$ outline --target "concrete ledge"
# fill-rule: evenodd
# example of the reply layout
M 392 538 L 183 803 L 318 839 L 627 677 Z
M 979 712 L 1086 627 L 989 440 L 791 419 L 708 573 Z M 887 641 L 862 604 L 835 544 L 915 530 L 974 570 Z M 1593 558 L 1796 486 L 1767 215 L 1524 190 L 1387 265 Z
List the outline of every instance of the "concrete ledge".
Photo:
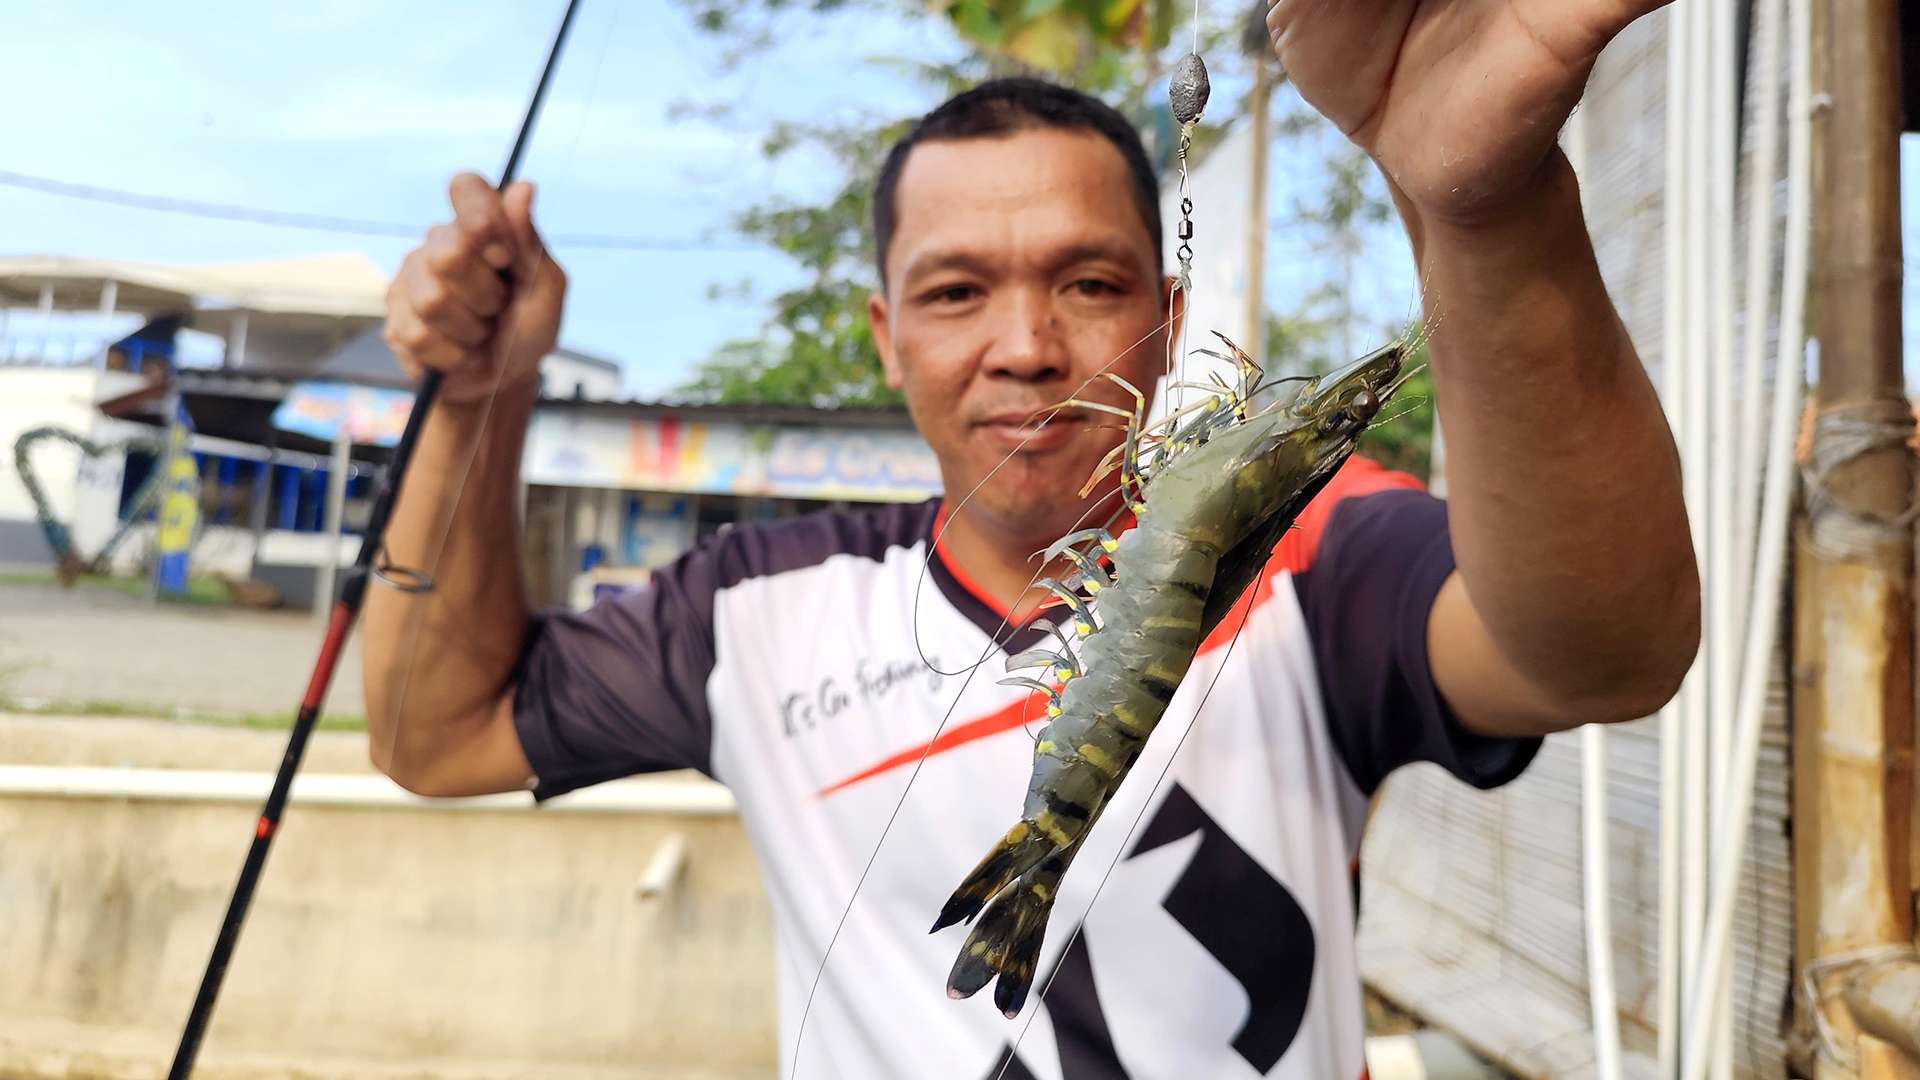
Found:
M 274 779 L 272 774 L 228 771 L 76 766 L 0 765 L 0 796 L 25 796 L 257 804 L 265 800 Z M 558 797 L 537 808 L 543 811 L 703 816 L 731 816 L 737 807 L 726 788 L 716 783 L 640 779 L 611 782 Z M 529 795 L 512 793 L 462 798 L 435 799 L 414 795 L 382 775 L 296 774 L 289 799 L 293 804 L 448 811 L 523 811 L 536 809 Z
M 624 781 L 563 796 L 535 812 L 526 793 L 461 801 L 413 797 L 379 774 L 342 774 L 338 767 L 295 780 L 295 793 L 236 950 L 195 1076 L 213 1080 L 529 1080 L 533 1079 L 740 1080 L 777 1074 L 771 916 L 752 852 L 724 790 L 682 777 Z M 0 887 L 9 927 L 0 944 L 0 1077 L 23 1080 L 127 1080 L 164 1075 L 272 777 L 257 766 L 221 772 L 217 753 L 194 751 L 191 769 L 121 768 L 102 764 L 0 766 Z M 197 735 L 255 754 L 258 732 L 189 732 L 178 726 L 151 734 Z

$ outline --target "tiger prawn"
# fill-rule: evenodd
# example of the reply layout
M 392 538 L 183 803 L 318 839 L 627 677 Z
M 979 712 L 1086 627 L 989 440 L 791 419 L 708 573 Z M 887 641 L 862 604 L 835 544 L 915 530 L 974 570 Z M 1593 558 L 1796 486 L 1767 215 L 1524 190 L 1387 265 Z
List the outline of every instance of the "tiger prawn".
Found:
M 1064 558 L 1074 572 L 1040 583 L 1072 611 L 1071 631 L 1058 631 L 1059 650 L 1033 649 L 1008 659 L 1009 672 L 1039 668 L 1050 681 L 1015 674 L 1002 682 L 1044 692 L 1048 721 L 1036 736 L 1033 770 L 1021 817 L 962 881 L 940 912 L 931 933 L 964 921 L 974 924 L 947 978 L 950 997 L 968 998 L 997 978 L 994 1003 L 1010 1019 L 1024 1008 L 1057 889 L 1087 835 L 1143 750 L 1204 640 L 1260 572 L 1271 550 L 1303 509 L 1345 462 L 1386 401 L 1403 385 L 1404 341 L 1387 345 L 1329 376 L 1307 380 L 1287 399 L 1257 409 L 1260 370 L 1223 336 L 1241 373 L 1240 385 L 1180 410 L 1162 422 L 1159 436 L 1143 430 L 1144 396 L 1116 376 L 1108 376 L 1136 397 L 1133 412 L 1075 398 L 1054 407 L 1083 407 L 1128 416 L 1126 439 L 1088 481 L 1088 488 L 1116 469 L 1136 524 L 1118 537 L 1099 527 L 1066 534 L 1045 551 L 1043 564 Z

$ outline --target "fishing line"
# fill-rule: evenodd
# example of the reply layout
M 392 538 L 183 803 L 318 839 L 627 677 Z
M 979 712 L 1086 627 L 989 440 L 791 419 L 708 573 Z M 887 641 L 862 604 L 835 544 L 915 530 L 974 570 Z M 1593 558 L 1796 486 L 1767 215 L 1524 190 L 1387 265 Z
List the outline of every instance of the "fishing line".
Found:
M 964 680 L 924 746 L 874 846 L 824 950 L 798 1024 L 790 1073 L 797 1077 L 805 1027 L 820 985 L 839 937 L 877 858 L 895 825 L 920 771 L 952 717 L 973 677 L 1001 646 L 999 636 L 1010 624 L 1010 614 L 1003 615 L 997 629 L 990 634 L 981 655 L 974 663 L 952 672 L 942 671 L 927 658 L 919 638 L 917 620 L 921 589 L 945 531 L 943 527 L 930 532 L 928 553 L 916 582 L 912 616 L 914 645 L 928 668 L 942 675 L 965 675 Z M 1170 319 L 1163 321 L 1105 364 L 1070 394 L 1069 398 L 1076 397 L 1116 363 L 1169 325 Z M 948 516 L 950 521 L 992 477 L 1019 453 L 1017 447 L 975 485 Z M 1084 525 L 1095 510 L 1111 496 L 1103 495 L 1084 511 L 1075 522 L 1074 529 Z M 1026 589 L 1031 589 L 1046 569 L 1044 563 L 1029 579 Z M 1118 519 L 1125 506 L 1123 497 L 1121 508 L 1109 520 L 1109 527 Z M 1038 429 L 1021 444 L 1040 433 Z M 1040 427 L 1053 420 L 1051 415 Z M 1056 413 L 1062 406 L 1051 406 Z
M 939 668 L 926 656 L 918 631 L 918 610 L 923 585 L 941 541 L 952 522 L 970 502 L 998 472 L 1015 459 L 1027 443 L 1040 434 L 1066 406 L 1062 403 L 1035 410 L 1050 414 L 991 470 L 945 515 L 947 521 L 930 533 L 929 547 L 916 583 L 910 620 L 916 649 L 923 664 L 936 674 L 951 676 L 963 674 L 969 669 L 946 671 Z M 1171 315 L 1103 365 L 1068 395 L 1068 399 L 1076 398 L 1116 364 L 1173 323 Z M 990 636 L 997 641 L 1000 631 L 1006 629 L 1011 619 L 1010 612 L 1003 616 L 999 628 Z M 1084 524 L 1092 510 L 1090 506 L 1075 525 Z M 1039 571 L 1028 582 L 1029 590 L 1040 577 Z M 1108 496 L 1103 496 L 1092 505 L 1096 507 Z M 984 656 L 974 667 L 985 662 Z
M 985 648 L 975 662 L 953 672 L 944 672 L 927 658 L 919 638 L 917 620 L 921 591 L 945 527 L 930 532 L 929 549 L 916 583 L 912 615 L 915 646 L 923 661 L 931 670 L 944 675 L 964 674 L 965 679 L 925 744 L 873 848 L 823 953 L 799 1020 L 790 1073 L 796 1077 L 806 1023 L 832 953 L 870 873 L 901 812 L 921 769 L 950 720 L 973 677 L 1000 647 L 999 635 L 1011 622 L 1011 614 L 1003 615 L 995 632 L 989 635 Z M 1171 324 L 1171 315 L 1105 364 L 1071 393 L 1068 398 L 1075 398 L 1115 364 Z M 949 520 L 958 514 L 992 477 L 1019 453 L 1017 449 L 1008 453 L 961 501 L 948 516 Z M 1109 528 L 1125 510 L 1124 489 L 1117 486 L 1112 493 L 1102 496 L 1081 513 L 1070 532 L 1084 524 L 1099 506 L 1114 494 L 1123 494 L 1122 504 L 1108 523 Z M 1030 590 L 1047 568 L 1044 563 L 1029 579 L 1026 588 Z M 1022 440 L 1022 445 L 1040 432 L 1037 428 L 1035 433 Z M 1047 407 L 1055 413 L 1065 405 Z M 1163 421 L 1144 431 L 1151 431 L 1167 422 Z M 1023 729 L 1027 717 L 1023 711 Z M 1051 415 L 1041 426 L 1052 421 Z
M 1251 601 L 1265 577 L 1268 563 L 1263 562 L 1248 592 L 1249 604 L 1223 653 L 1221 661 L 1181 735 L 1174 746 L 1129 829 L 1097 885 L 1081 917 L 1077 922 L 1039 994 L 1039 1003 L 1043 1004 L 1053 982 L 1063 966 L 1066 955 L 1085 927 L 1098 900 L 1111 875 L 1124 857 L 1128 846 L 1177 757 L 1187 738 L 1197 723 L 1205 704 L 1224 671 L 1240 636 L 1252 619 L 1253 607 Z M 1015 1058 L 1020 1045 L 1040 1010 L 1037 1006 L 1029 1014 L 994 1080 L 1001 1080 Z
M 412 582 L 395 582 L 387 573 L 403 573 L 384 564 L 384 535 L 418 437 L 443 381 L 438 369 L 430 369 L 422 378 L 402 434 L 395 447 L 387 480 L 374 502 L 355 562 L 336 599 L 307 687 L 287 740 L 287 747 L 253 831 L 253 835 L 175 1051 L 168 1080 L 183 1080 L 190 1076 L 240 932 L 249 909 L 273 839 L 277 835 L 298 766 L 323 706 L 339 657 L 364 602 L 369 577 L 409 590 L 431 580 L 407 571 Z M 516 175 L 576 13 L 578 0 L 568 1 L 500 180 L 502 190 Z
M 463 494 L 477 458 L 488 441 L 491 418 L 508 366 L 507 362 L 522 333 L 522 326 L 516 322 L 494 355 L 496 370 L 471 444 L 464 459 L 451 498 L 441 510 L 442 523 L 427 563 L 426 582 L 433 582 L 451 536 Z M 427 620 L 427 605 L 416 606 L 410 618 L 405 652 L 409 658 L 394 702 L 391 737 L 387 740 L 386 759 L 396 769 L 400 764 L 393 755 L 399 744 L 412 675 L 417 666 L 419 639 Z M 601 43 L 591 70 L 584 106 L 579 112 L 561 159 L 566 165 L 574 160 L 597 94 L 601 71 L 623 7 L 615 5 L 612 23 L 601 36 Z M 549 247 L 535 226 L 534 235 L 539 246 L 533 273 L 524 285 L 525 297 L 533 296 L 547 269 Z M 514 148 L 502 180 L 513 178 L 531 137 L 529 131 Z M 507 317 L 510 308 L 502 307 L 501 317 Z M 510 306 L 514 299 L 510 294 L 507 302 Z

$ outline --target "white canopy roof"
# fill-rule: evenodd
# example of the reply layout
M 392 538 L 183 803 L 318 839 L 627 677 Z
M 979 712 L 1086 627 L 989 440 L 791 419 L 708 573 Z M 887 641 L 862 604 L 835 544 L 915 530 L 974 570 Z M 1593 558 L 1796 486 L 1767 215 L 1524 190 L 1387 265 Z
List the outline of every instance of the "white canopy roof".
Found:
M 0 257 L 0 302 L 12 307 L 38 304 L 44 287 L 52 287 L 56 310 L 97 311 L 103 285 L 116 282 L 115 311 L 150 316 L 172 313 L 187 314 L 190 327 L 213 333 L 224 333 L 237 313 L 264 315 L 287 327 L 376 322 L 383 317 L 387 275 L 366 256 L 356 253 L 336 253 L 287 259 L 213 264 L 164 264 L 54 256 Z

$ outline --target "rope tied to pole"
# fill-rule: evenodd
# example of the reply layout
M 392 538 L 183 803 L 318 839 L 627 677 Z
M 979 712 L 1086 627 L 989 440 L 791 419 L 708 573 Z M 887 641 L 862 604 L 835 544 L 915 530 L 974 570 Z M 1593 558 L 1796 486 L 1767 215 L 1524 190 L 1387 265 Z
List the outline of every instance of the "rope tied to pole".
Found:
M 1908 543 L 1915 518 L 1920 518 L 1920 492 L 1909 492 L 1905 508 L 1895 515 L 1861 511 L 1845 504 L 1836 494 L 1831 479 L 1837 469 L 1869 453 L 1894 448 L 1908 448 L 1915 432 L 1915 421 L 1910 404 L 1897 396 L 1881 396 L 1870 400 L 1824 407 L 1814 416 L 1810 452 L 1801 472 L 1806 487 L 1805 508 L 1811 524 L 1811 542 L 1822 554 L 1841 559 L 1866 558 L 1883 547 Z
M 1920 960 L 1920 949 L 1912 945 L 1895 944 L 1868 947 L 1813 960 L 1804 966 L 1798 986 L 1794 988 L 1815 1028 L 1817 1051 L 1844 1070 L 1854 1073 L 1859 1067 L 1858 1055 L 1845 1045 L 1833 1028 L 1822 1007 L 1825 1000 L 1844 990 L 1845 980 L 1835 985 L 1831 991 L 1823 994 L 1818 983 L 1823 976 L 1836 970 L 1903 959 Z

